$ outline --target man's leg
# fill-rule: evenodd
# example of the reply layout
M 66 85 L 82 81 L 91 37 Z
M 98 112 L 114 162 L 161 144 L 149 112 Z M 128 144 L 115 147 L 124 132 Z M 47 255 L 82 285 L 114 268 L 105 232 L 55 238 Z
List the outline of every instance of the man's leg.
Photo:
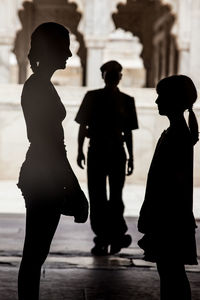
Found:
M 131 236 L 125 234 L 128 229 L 123 215 L 124 211 L 124 205 L 122 197 L 122 192 L 124 185 L 125 180 L 126 158 L 124 150 L 123 149 L 115 154 L 118 154 L 113 156 L 110 164 L 109 171 L 109 175 L 110 197 L 109 203 L 110 213 L 110 233 L 112 237 L 111 254 L 121 251 L 119 250 L 124 247 L 128 247 L 132 241 Z
M 108 226 L 107 222 L 108 210 L 108 203 L 106 189 L 106 163 L 104 159 L 95 151 L 95 152 L 89 150 L 88 155 L 88 166 L 87 170 L 88 180 L 88 186 L 90 205 L 90 215 L 91 227 L 96 236 L 94 240 L 95 244 L 101 248 L 106 250 L 105 252 L 103 249 L 102 254 L 107 252 L 108 238 Z M 100 252 L 101 254 L 101 249 Z

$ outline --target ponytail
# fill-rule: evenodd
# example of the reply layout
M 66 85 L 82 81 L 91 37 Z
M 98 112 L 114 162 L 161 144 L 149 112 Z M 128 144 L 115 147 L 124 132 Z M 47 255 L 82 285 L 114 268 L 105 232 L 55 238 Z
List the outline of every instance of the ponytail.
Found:
M 198 124 L 197 120 L 192 108 L 198 97 L 196 88 L 192 80 L 192 79 L 185 75 L 172 75 L 161 80 L 157 85 L 156 89 L 158 94 L 164 94 L 175 100 L 174 103 L 171 103 L 172 107 L 174 107 L 182 112 L 188 109 L 189 113 L 188 122 L 188 124 L 191 135 L 193 145 L 195 145 L 199 139 Z
M 191 108 L 187 110 L 189 111 L 188 123 L 191 134 L 192 140 L 193 145 L 195 145 L 199 139 L 198 123 L 194 112 L 192 108 L 191 106 Z

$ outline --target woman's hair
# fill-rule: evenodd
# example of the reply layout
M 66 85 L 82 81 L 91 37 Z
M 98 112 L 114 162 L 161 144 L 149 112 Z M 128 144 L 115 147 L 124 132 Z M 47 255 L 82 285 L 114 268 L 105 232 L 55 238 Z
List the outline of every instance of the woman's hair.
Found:
M 182 111 L 184 111 L 188 108 L 189 114 L 188 123 L 192 138 L 193 144 L 197 144 L 195 143 L 199 140 L 198 123 L 196 117 L 193 111 L 193 105 L 197 99 L 197 91 L 192 79 L 185 75 L 172 75 L 174 76 L 167 77 L 161 80 L 157 85 L 156 89 L 158 94 L 160 94 L 168 96 L 169 100 L 173 101 L 172 105 L 177 109 L 177 108 Z
M 31 47 L 28 56 L 28 57 L 32 69 L 34 73 L 37 69 L 38 63 L 41 59 L 44 59 L 48 57 L 48 52 L 57 48 L 59 43 L 60 42 L 64 40 L 69 39 L 69 31 L 63 26 L 57 23 L 51 22 L 46 22 L 48 23 L 43 23 L 36 28 L 33 32 L 31 36 Z

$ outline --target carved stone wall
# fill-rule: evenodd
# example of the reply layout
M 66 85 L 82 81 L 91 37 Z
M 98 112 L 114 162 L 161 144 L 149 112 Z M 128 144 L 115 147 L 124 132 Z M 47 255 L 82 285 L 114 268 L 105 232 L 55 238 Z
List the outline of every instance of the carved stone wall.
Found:
M 105 48 L 103 52 L 103 62 L 111 60 L 117 60 L 123 67 L 123 74 L 122 79 L 120 82 L 120 86 L 127 87 L 144 87 L 145 83 L 146 74 L 142 58 L 140 57 L 141 51 L 142 53 L 143 46 L 140 42 L 139 38 L 134 36 L 131 32 L 125 31 L 120 28 L 111 33 L 107 42 L 106 43 Z
M 21 85 L 2 85 L 0 91 L 0 125 L 1 129 L 0 136 L 0 180 L 7 180 L 12 179 L 17 180 L 20 168 L 25 156 L 28 146 L 25 123 L 20 105 Z M 127 183 L 136 183 L 145 184 L 149 167 L 151 162 L 152 156 L 158 139 L 162 131 L 169 126 L 167 118 L 159 115 L 155 104 L 156 94 L 155 89 L 135 88 L 124 88 L 121 90 L 130 95 L 135 97 L 139 124 L 139 129 L 133 132 L 134 142 L 135 169 L 133 176 L 127 178 Z M 78 125 L 74 120 L 80 104 L 83 97 L 88 90 L 86 87 L 62 87 L 60 86 L 56 88 L 67 110 L 67 115 L 63 123 L 65 134 L 65 141 L 69 159 L 80 181 L 86 181 L 86 170 L 82 170 L 76 165 Z M 195 185 L 200 185 L 200 158 L 199 154 L 200 150 L 200 142 L 195 147 L 195 172 Z M 200 123 L 200 100 L 193 106 Z M 86 154 L 88 141 L 86 139 L 84 150 Z
M 12 50 L 16 33 L 19 28 L 20 28 L 20 24 L 19 20 L 17 16 L 17 12 L 20 6 L 20 1 L 18 0 L 12 1 L 14 0 L 1 0 L 0 3 L 0 83 L 10 82 L 11 78 L 10 69 L 10 54 Z
M 174 18 L 168 5 L 163 5 L 160 1 L 138 0 L 137 1 L 127 0 L 126 5 L 122 4 L 118 5 L 118 12 L 113 14 L 113 18 L 115 25 L 117 28 L 121 27 L 126 30 L 131 31 L 135 35 L 139 37 L 141 42 L 143 45 L 143 51 L 141 55 L 144 61 L 144 65 L 146 69 L 146 86 L 149 87 L 155 86 L 155 81 L 158 80 L 164 76 L 167 76 L 166 60 L 168 60 L 167 53 L 165 50 L 166 45 L 170 39 L 171 29 L 173 24 Z M 159 64 L 159 59 L 163 60 L 160 72 L 156 72 L 155 67 L 155 58 L 157 58 L 156 63 Z M 155 57 L 154 51 L 159 52 L 160 57 Z M 157 47 L 163 48 L 158 50 Z M 159 35 L 159 41 L 157 40 Z M 161 30 L 163 32 L 160 34 Z
M 199 0 L 113 0 L 109 1 L 105 0 L 46 0 L 0 0 L 0 82 L 10 82 L 10 66 L 9 64 L 10 54 L 13 48 L 16 32 L 18 32 L 15 42 L 14 52 L 16 53 L 19 66 L 19 82 L 25 82 L 27 65 L 26 55 L 29 47 L 30 32 L 41 22 L 52 20 L 60 22 L 70 28 L 72 32 L 76 37 L 80 45 L 78 52 L 83 70 L 83 82 L 92 85 L 101 83 L 100 76 L 94 76 L 96 71 L 102 62 L 104 49 L 110 33 L 117 28 L 121 28 L 125 30 L 130 31 L 136 36 L 138 36 L 143 46 L 142 56 L 146 70 L 146 86 L 153 86 L 159 78 L 159 74 L 166 75 L 177 72 L 187 74 L 192 77 L 198 87 L 200 84 L 200 61 L 199 52 L 200 44 L 199 39 L 200 17 Z M 154 24 L 168 14 L 169 16 L 168 20 L 163 25 L 162 38 L 160 33 L 154 31 Z M 162 64 L 162 70 L 159 70 L 159 60 L 161 56 Z M 163 50 L 166 45 L 167 49 Z M 168 57 L 165 56 L 167 52 Z
M 70 3 L 66 0 L 34 0 L 31 2 L 26 0 L 23 4 L 23 8 L 19 12 L 19 16 L 22 26 L 22 30 L 19 31 L 16 38 L 14 51 L 16 55 L 19 65 L 19 83 L 23 83 L 27 76 L 26 72 L 27 68 L 27 55 L 29 50 L 30 44 L 30 38 L 31 34 L 35 27 L 44 22 L 52 21 L 60 23 L 69 28 L 71 32 L 75 35 L 78 41 L 80 46 L 78 51 L 78 55 L 80 56 L 82 68 L 83 68 L 83 74 L 85 73 L 86 57 L 86 50 L 82 34 L 78 30 L 78 26 L 81 17 L 81 13 L 77 11 L 77 7 L 75 3 Z M 85 81 L 84 74 L 83 76 L 83 81 Z

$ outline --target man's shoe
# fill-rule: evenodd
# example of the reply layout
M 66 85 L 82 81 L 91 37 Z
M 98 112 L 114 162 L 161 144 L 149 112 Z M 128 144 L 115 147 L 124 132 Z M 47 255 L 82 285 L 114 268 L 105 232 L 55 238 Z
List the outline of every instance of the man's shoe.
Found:
M 91 249 L 91 253 L 96 256 L 103 256 L 108 255 L 108 246 L 100 246 L 96 245 Z
M 122 248 L 126 248 L 130 246 L 132 242 L 132 239 L 130 235 L 128 234 L 126 235 L 124 235 L 121 239 L 120 237 L 119 241 L 115 241 L 112 243 L 111 244 L 110 254 L 112 255 L 117 253 L 121 251 Z

